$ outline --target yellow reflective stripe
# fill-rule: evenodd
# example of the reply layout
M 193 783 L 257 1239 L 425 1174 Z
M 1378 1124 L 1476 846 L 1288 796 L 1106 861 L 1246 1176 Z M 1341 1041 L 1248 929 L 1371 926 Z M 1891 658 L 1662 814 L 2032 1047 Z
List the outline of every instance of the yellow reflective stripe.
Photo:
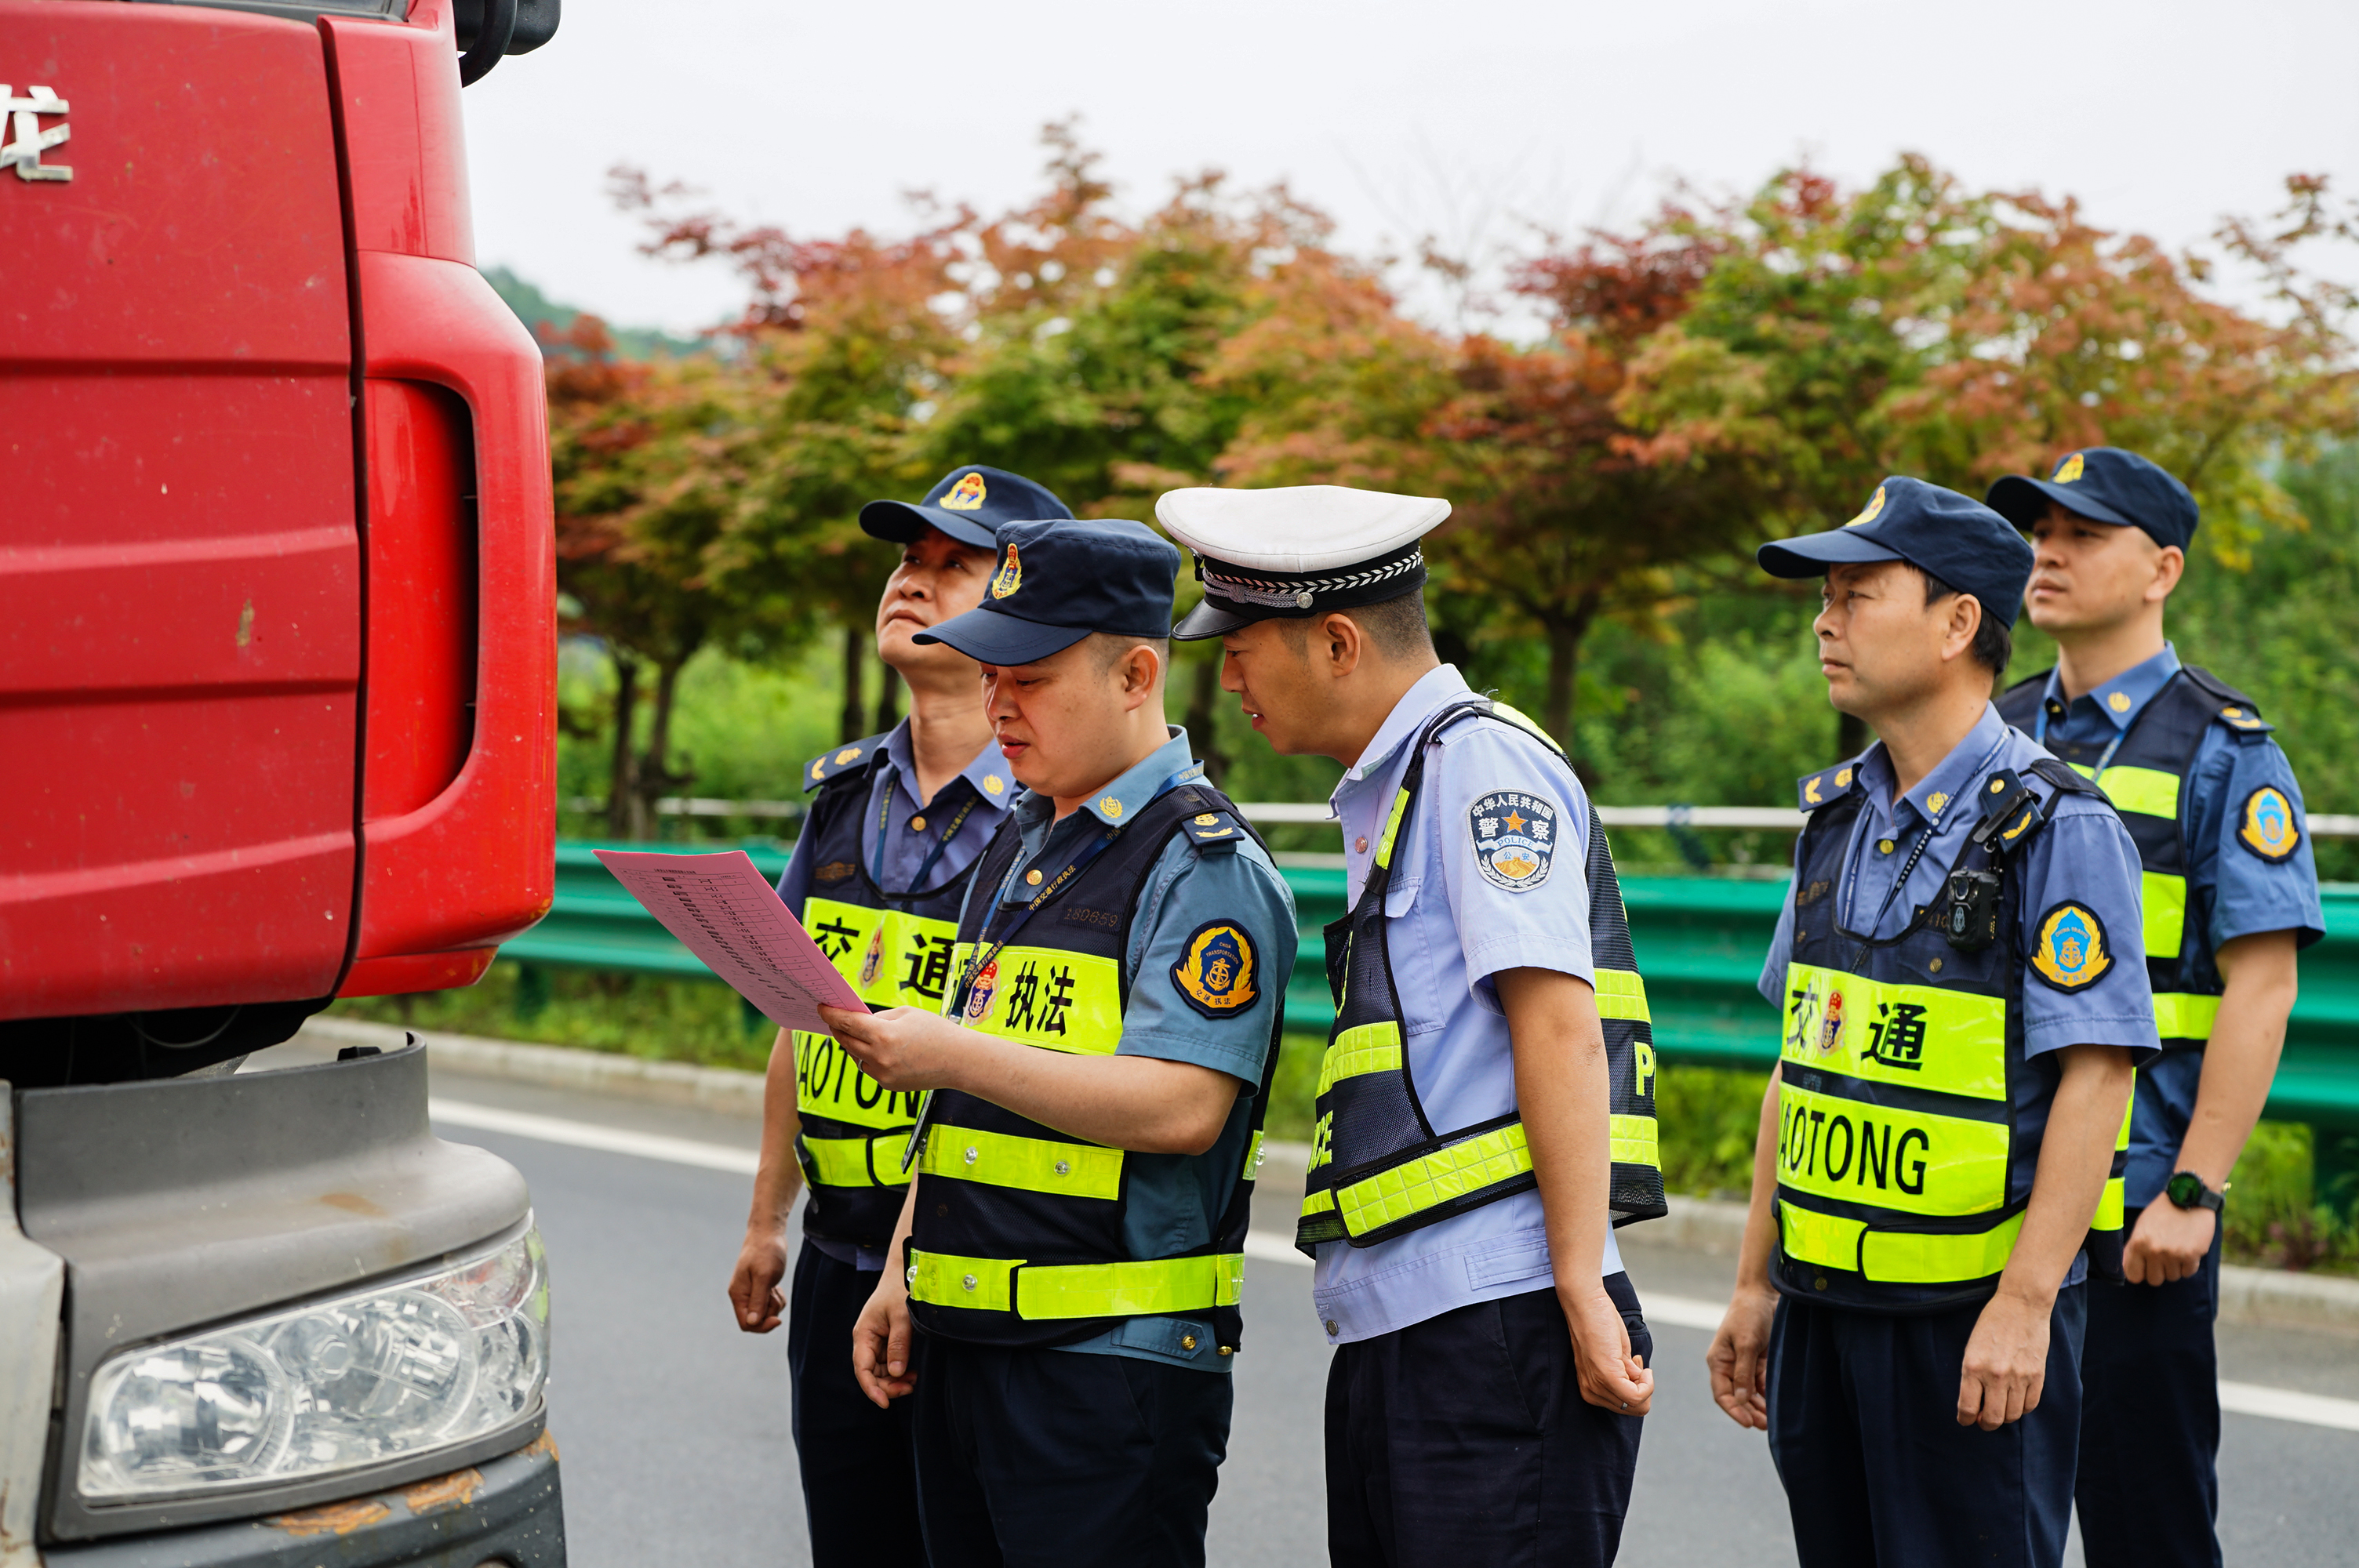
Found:
M 2146 952 L 2148 958 L 2173 959 L 2180 956 L 2186 915 L 2186 881 L 2180 875 L 2145 871 L 2141 871 L 2142 930 Z
M 2007 1125 L 1875 1106 L 1808 1092 L 1788 1082 L 1780 1085 L 1779 1184 L 1799 1192 L 1857 1202 L 1916 1216 L 1960 1216 L 1998 1209 L 2006 1200 L 2010 1138 Z
M 1031 1321 L 1116 1316 L 1159 1315 L 1236 1304 L 1241 1295 L 1244 1256 L 1240 1253 L 1206 1255 L 1164 1260 L 1025 1268 L 1020 1271 L 1016 1297 L 1018 1316 Z
M 1363 1235 L 1440 1205 L 1515 1178 L 1533 1169 L 1524 1130 L 1516 1121 L 1386 1169 L 1341 1188 L 1336 1195 L 1341 1219 L 1351 1235 Z
M 1881 982 L 1816 966 L 1788 964 L 1782 1060 L 1873 1082 L 1983 1099 L 2006 1100 L 2006 1000 L 1933 987 Z
M 921 1252 L 912 1249 L 908 1280 L 909 1298 L 924 1303 L 984 1310 L 1011 1311 L 1013 1275 L 1025 1260 L 994 1260 Z
M 852 1125 L 878 1129 L 907 1128 L 917 1119 L 921 1096 L 919 1091 L 900 1092 L 886 1090 L 869 1076 L 832 1037 L 799 1031 L 793 1033 L 797 1069 L 797 1105 L 802 1113 Z
M 2153 999 L 2160 1038 L 2208 1041 L 2213 1030 L 2221 1000 L 2220 996 L 2180 992 L 2156 992 Z
M 1000 950 L 975 982 L 959 1022 L 984 1033 L 1070 1054 L 1111 1054 L 1118 1048 L 1122 1033 L 1121 967 L 1118 959 L 1053 948 L 1009 946 Z M 974 945 L 960 943 L 953 953 L 954 972 L 962 974 Z
M 1651 1167 L 1658 1167 L 1658 1124 L 1655 1117 L 1615 1114 L 1610 1117 L 1611 1158 L 1614 1162 Z
M 876 1006 L 909 1005 L 940 1008 L 952 978 L 952 956 L 956 942 L 956 923 L 895 911 L 883 911 L 814 896 L 805 899 L 803 923 L 837 969 L 863 999 Z
M 1985 1279 L 2003 1271 L 2024 1221 L 2019 1213 L 1986 1231 L 1964 1235 L 1871 1230 L 1859 1220 L 1818 1213 L 1791 1204 L 1779 1205 L 1781 1246 L 1788 1257 L 1799 1261 L 1859 1271 L 1873 1282 L 1935 1284 Z
M 1322 1188 L 1308 1193 L 1301 1205 L 1300 1215 L 1305 1218 L 1333 1211 L 1336 1206 L 1335 1195 L 1331 1189 Z
M 901 1174 L 901 1156 L 907 1142 L 907 1132 L 896 1132 L 878 1138 L 837 1139 L 803 1137 L 799 1141 L 809 1178 L 814 1185 L 841 1188 L 886 1187 L 897 1190 L 907 1183 Z M 879 1172 L 888 1179 L 878 1180 Z M 871 1147 L 875 1150 L 872 1164 Z
M 2085 767 L 2075 769 L 2096 782 L 2119 812 L 2157 816 L 2177 821 L 2180 779 L 2175 773 L 2136 766 L 2113 766 L 2098 775 Z
M 1263 1159 L 1265 1134 L 1263 1130 L 1256 1130 L 1250 1135 L 1243 1165 L 1240 1180 L 1249 1182 L 1256 1179 Z
M 918 1161 L 918 1170 L 924 1174 L 1002 1187 L 1068 1196 L 1112 1200 L 1120 1196 L 1124 1152 L 1098 1145 L 1038 1140 L 966 1128 L 937 1125 L 930 1130 Z
M 1404 789 L 1397 793 L 1378 846 L 1375 861 L 1379 867 L 1389 867 L 1397 836 L 1406 810 L 1411 799 L 1410 792 Z
M 1594 987 L 1597 1009 L 1601 1019 L 1615 1019 L 1643 1022 L 1651 1022 L 1643 979 L 1636 971 L 1598 968 L 1594 972 Z
M 2092 1229 L 2101 1231 L 2118 1231 L 2124 1228 L 2125 1221 L 2125 1184 L 2123 1177 L 2111 1177 L 2105 1184 L 2099 1205 L 2091 1225 Z
M 1333 1038 L 1323 1055 L 1316 1097 L 1324 1097 L 1340 1081 L 1355 1076 L 1401 1069 L 1403 1059 L 1398 1021 L 1383 1021 L 1345 1030 Z

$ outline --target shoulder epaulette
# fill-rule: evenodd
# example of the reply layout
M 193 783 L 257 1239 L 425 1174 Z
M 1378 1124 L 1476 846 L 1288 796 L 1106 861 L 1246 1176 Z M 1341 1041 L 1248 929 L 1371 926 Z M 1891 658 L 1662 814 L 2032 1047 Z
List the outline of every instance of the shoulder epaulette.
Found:
M 1195 813 L 1184 821 L 1183 830 L 1190 842 L 1201 853 L 1232 849 L 1251 836 L 1241 817 L 1225 808 Z
M 1510 705 L 1494 698 L 1489 700 L 1488 715 L 1530 735 L 1560 757 L 1570 757 L 1564 748 L 1537 722 Z
M 1857 760 L 1852 759 L 1833 767 L 1803 776 L 1797 784 L 1799 808 L 1806 812 L 1814 811 L 1846 794 L 1853 788 L 1855 777 Z
M 845 743 L 813 759 L 805 765 L 802 774 L 802 787 L 807 792 L 872 758 L 876 751 L 889 737 L 890 731 Z
M 2267 734 L 2275 727 L 2261 717 L 2251 698 L 2199 666 L 2185 665 L 2180 672 L 2195 688 L 2213 702 L 2217 720 L 2241 734 Z
M 2051 785 L 2059 792 L 2089 795 L 2103 799 L 2108 798 L 2101 788 L 2087 777 L 2052 755 L 2038 757 L 2025 764 L 2025 770 Z

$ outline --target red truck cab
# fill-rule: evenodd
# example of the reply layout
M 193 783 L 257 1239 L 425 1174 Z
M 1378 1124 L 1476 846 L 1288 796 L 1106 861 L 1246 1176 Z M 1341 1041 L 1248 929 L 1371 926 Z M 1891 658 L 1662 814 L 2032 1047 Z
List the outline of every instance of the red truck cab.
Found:
M 338 995 L 463 986 L 549 905 L 553 880 L 555 589 L 541 355 L 473 266 L 460 87 L 556 30 L 557 0 L 0 0 L 0 1568 L 342 1563 L 561 1568 L 565 1553 L 557 1456 L 547 1433 L 549 1279 L 523 1177 L 494 1155 L 433 1136 L 420 1046 L 277 1071 L 234 1071 Z

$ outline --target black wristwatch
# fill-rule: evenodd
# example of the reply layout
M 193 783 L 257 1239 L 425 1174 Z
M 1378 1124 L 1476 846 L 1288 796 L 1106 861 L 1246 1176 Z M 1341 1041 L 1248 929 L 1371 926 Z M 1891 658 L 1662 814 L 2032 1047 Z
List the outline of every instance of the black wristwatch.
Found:
M 2182 1170 L 2173 1174 L 2166 1185 L 2165 1194 L 2175 1206 L 2185 1210 L 2202 1208 L 2217 1212 L 2223 1208 L 2224 1195 L 2209 1188 L 2200 1175 L 2190 1171 Z

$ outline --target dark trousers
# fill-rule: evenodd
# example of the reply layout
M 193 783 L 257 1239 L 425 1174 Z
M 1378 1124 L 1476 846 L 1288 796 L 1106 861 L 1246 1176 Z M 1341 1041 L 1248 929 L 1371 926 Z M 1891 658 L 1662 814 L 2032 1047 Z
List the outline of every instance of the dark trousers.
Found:
M 890 1411 L 877 1409 L 859 1389 L 851 1368 L 852 1330 L 878 1278 L 830 1257 L 805 1240 L 795 1267 L 787 1318 L 792 1423 L 815 1568 L 926 1568 L 918 1517 L 910 1400 L 897 1400 Z
M 1230 1431 L 1234 1390 L 1229 1375 L 1121 1357 L 1048 1348 L 1006 1349 L 928 1336 L 914 1404 L 920 1513 L 931 1568 L 1202 1568 L 1207 1516 Z
M 1801 1568 L 2054 1568 L 2062 1559 L 2068 1531 L 2082 1401 L 2080 1366 L 2090 1285 L 2060 1291 L 2052 1314 L 2044 1389 L 2037 1410 L 1993 1433 L 1956 1423 L 1957 1399 L 1964 1353 L 1982 1306 L 1908 1316 L 1865 1313 L 1781 1298 L 1772 1331 L 1767 1384 L 1770 1451 L 1786 1489 Z
M 2082 1376 L 2086 1398 L 2075 1490 L 2088 1568 L 2217 1568 L 2223 1558 L 2214 1530 L 2218 1503 L 2216 1462 L 2221 1433 L 2214 1327 L 2218 1308 L 2222 1238 L 2216 1227 L 2212 1249 L 2196 1275 L 2165 1285 L 2092 1283 Z M 2134 1228 L 2140 1210 L 2125 1217 Z
M 1336 1568 L 1407 1565 L 1410 1568 L 1603 1568 L 1615 1558 L 1635 1472 L 1643 1419 L 1589 1406 L 1579 1394 L 1568 1323 L 1552 1287 L 1463 1307 L 1388 1334 L 1338 1346 L 1332 1361 L 1324 1406 L 1329 1551 Z M 1616 1273 L 1605 1281 L 1630 1330 L 1633 1351 L 1652 1365 L 1652 1341 L 1627 1275 Z

